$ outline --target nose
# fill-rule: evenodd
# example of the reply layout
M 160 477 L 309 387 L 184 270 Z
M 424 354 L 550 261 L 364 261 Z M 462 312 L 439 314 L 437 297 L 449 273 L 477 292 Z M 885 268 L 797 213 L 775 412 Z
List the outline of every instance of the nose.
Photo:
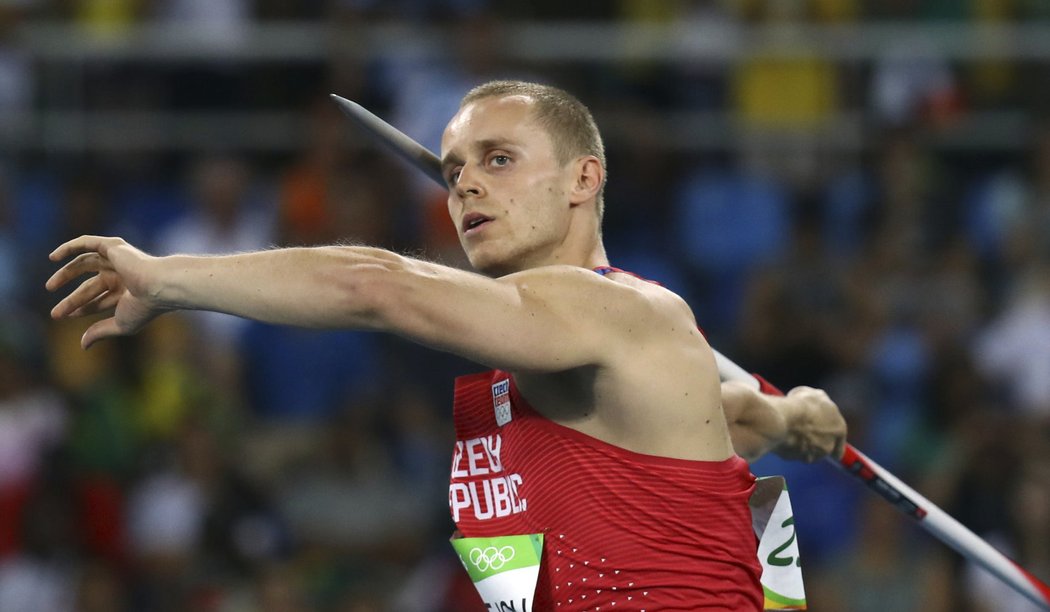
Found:
M 463 198 L 470 196 L 475 198 L 484 196 L 485 190 L 481 182 L 473 171 L 466 164 L 460 171 L 455 187 L 458 197 Z

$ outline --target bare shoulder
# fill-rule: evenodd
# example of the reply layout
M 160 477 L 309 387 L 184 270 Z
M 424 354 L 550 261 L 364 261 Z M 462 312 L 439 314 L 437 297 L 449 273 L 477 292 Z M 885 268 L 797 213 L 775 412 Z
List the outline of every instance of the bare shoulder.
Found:
M 571 309 L 577 316 L 583 314 L 590 315 L 592 321 L 618 326 L 629 325 L 626 329 L 637 332 L 652 328 L 696 327 L 695 319 L 689 307 L 680 296 L 659 285 L 625 273 L 616 273 L 604 276 L 587 269 L 573 266 L 545 266 L 502 277 L 499 281 L 513 285 L 524 300 L 534 299 L 556 309 Z
M 535 379 L 519 377 L 519 386 L 548 406 L 561 406 L 554 414 L 570 415 L 569 425 L 592 436 L 636 452 L 687 459 L 722 460 L 732 453 L 719 401 L 720 388 L 714 359 L 708 344 L 698 330 L 692 312 L 681 297 L 665 288 L 625 273 L 611 273 L 604 277 L 586 269 L 545 269 L 525 272 L 511 282 L 531 283 L 536 281 L 562 287 L 569 298 L 558 303 L 559 316 L 575 317 L 584 330 L 573 338 L 573 343 L 590 344 L 598 369 L 583 373 L 580 384 L 589 386 L 583 397 L 593 397 L 593 405 L 569 407 L 550 387 Z

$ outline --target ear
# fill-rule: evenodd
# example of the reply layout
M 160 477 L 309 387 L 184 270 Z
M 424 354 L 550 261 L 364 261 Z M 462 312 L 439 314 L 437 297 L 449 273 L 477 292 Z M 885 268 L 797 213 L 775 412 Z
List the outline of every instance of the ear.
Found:
M 595 156 L 589 155 L 577 159 L 573 163 L 573 181 L 569 194 L 569 202 L 574 206 L 596 199 L 604 182 L 605 172 L 599 160 Z

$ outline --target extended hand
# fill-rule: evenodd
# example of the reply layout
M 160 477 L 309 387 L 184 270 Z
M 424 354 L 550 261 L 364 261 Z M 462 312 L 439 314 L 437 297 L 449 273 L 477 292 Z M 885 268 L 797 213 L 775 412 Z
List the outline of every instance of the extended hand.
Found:
M 782 400 L 782 409 L 787 427 L 787 434 L 783 441 L 774 449 L 775 453 L 787 459 L 814 462 L 829 455 L 837 459 L 842 456 L 845 446 L 847 430 L 846 423 L 837 406 L 824 391 L 804 386 L 793 388 Z
M 81 345 L 86 349 L 99 339 L 135 333 L 151 320 L 166 310 L 156 300 L 150 286 L 150 276 L 158 260 L 135 248 L 120 238 L 92 236 L 81 236 L 58 247 L 49 257 L 54 262 L 74 257 L 46 281 L 46 288 L 50 291 L 56 290 L 84 274 L 93 273 L 91 277 L 84 281 L 52 309 L 51 316 L 56 319 L 101 314 L 105 317 L 91 325 L 82 336 Z

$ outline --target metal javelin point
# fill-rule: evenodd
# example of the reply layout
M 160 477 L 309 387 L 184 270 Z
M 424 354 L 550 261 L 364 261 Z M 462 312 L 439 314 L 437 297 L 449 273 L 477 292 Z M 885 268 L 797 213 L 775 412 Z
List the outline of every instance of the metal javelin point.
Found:
M 369 111 L 359 104 L 332 93 L 331 97 L 345 114 L 370 133 L 377 140 L 385 145 L 398 155 L 423 172 L 441 186 L 447 188 L 446 182 L 442 174 L 440 159 L 431 151 L 385 121 Z

